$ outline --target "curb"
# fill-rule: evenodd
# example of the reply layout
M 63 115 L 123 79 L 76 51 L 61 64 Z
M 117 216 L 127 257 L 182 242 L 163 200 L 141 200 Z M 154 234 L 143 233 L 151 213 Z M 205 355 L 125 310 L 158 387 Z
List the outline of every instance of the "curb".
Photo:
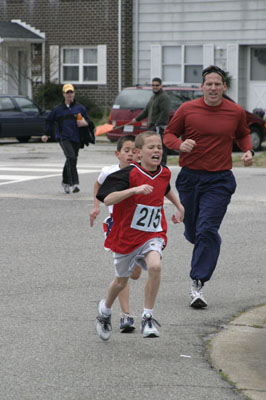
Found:
M 252 400 L 266 400 L 266 304 L 252 309 L 242 314 L 227 325 L 222 327 L 223 330 L 218 333 L 211 342 L 211 347 L 210 356 L 212 365 L 232 383 L 237 389 L 241 391 Z

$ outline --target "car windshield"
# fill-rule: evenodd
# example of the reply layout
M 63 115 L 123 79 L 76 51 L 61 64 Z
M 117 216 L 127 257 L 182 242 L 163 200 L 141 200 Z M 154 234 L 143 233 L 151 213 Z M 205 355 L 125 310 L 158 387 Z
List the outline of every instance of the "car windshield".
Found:
M 150 99 L 153 94 L 152 90 L 132 89 L 126 89 L 121 91 L 121 92 L 117 97 L 113 106 L 113 108 L 119 109 L 141 109 L 145 108 L 146 105 Z
M 172 110 L 176 110 L 180 105 L 187 101 L 189 101 L 197 98 L 202 96 L 204 94 L 200 91 L 186 91 L 188 90 L 180 91 L 172 91 L 170 90 L 166 92 L 169 95 L 170 99 L 171 108 Z
M 21 109 L 21 111 L 26 112 L 39 112 L 38 108 L 37 107 L 33 102 L 26 98 L 20 97 L 14 97 L 16 101 Z

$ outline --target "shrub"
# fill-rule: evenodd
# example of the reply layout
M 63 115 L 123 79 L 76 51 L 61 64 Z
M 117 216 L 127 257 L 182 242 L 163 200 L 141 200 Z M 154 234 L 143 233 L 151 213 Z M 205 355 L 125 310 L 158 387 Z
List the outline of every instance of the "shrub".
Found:
M 56 83 L 52 83 L 48 83 L 42 84 L 38 86 L 35 92 L 34 99 L 36 102 L 44 108 L 50 110 L 62 101 L 62 85 L 54 84 Z
M 75 97 L 77 102 L 81 103 L 86 109 L 88 114 L 90 117 L 98 119 L 101 118 L 104 112 L 104 110 L 99 106 L 94 103 L 89 97 L 82 95 L 78 95 L 78 92 Z
M 42 84 L 35 88 L 34 100 L 45 109 L 51 110 L 57 105 L 61 103 L 63 98 L 62 93 L 62 85 L 57 84 L 49 82 L 48 83 Z M 90 117 L 98 119 L 102 117 L 104 113 L 104 111 L 101 107 L 97 105 L 88 97 L 83 95 L 79 95 L 77 91 L 75 98 L 77 102 L 78 102 L 85 106 Z

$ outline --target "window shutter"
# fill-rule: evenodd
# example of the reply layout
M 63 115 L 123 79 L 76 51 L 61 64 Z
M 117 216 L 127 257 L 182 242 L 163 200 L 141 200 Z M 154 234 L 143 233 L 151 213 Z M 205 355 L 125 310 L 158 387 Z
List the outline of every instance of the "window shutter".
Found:
M 203 68 L 205 68 L 209 66 L 214 64 L 214 45 L 212 44 L 204 44 L 203 47 Z
M 98 84 L 106 84 L 107 82 L 107 46 L 105 45 L 99 45 L 97 46 L 98 58 Z
M 227 47 L 227 71 L 229 72 L 233 79 L 236 79 L 238 74 L 238 44 L 228 44 Z
M 59 83 L 59 46 L 57 45 L 51 45 L 49 49 L 50 57 L 50 81 L 55 83 Z
M 2 46 L 0 46 L 0 79 L 1 77 L 0 82 L 0 94 L 4 94 L 5 92 L 4 86 L 5 76 L 4 66 L 3 57 L 3 53 Z
M 151 82 L 153 78 L 156 77 L 162 78 L 162 50 L 161 45 L 157 44 L 158 45 L 151 45 L 151 65 L 150 69 L 151 75 Z
M 231 77 L 231 85 L 229 90 L 228 91 L 229 94 L 237 103 L 238 99 L 238 72 L 239 64 L 238 60 L 239 56 L 239 49 L 238 44 L 227 44 L 227 70 L 229 74 Z

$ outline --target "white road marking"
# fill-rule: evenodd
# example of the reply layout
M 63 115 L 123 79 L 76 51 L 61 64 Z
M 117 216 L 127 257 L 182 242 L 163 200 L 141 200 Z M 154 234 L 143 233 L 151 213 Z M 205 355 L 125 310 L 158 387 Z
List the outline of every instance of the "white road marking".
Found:
M 10 174 L 0 174 L 0 186 L 4 185 L 11 184 L 33 180 L 45 179 L 62 175 L 62 164 L 34 163 L 0 163 L 0 172 L 11 172 Z M 87 164 L 83 164 L 78 166 L 78 174 L 86 174 L 93 173 L 101 171 L 101 167 Z M 17 174 L 11 174 L 13 172 L 17 172 Z M 25 173 L 23 174 L 18 175 L 21 172 Z M 28 172 L 30 173 L 28 175 L 24 174 Z M 36 172 L 36 175 L 31 174 Z M 41 172 L 44 175 L 40 175 Z
M 18 168 L 12 167 L 0 167 L 0 171 L 12 171 L 31 172 L 58 172 L 58 173 L 62 171 L 62 168 L 58 169 L 60 168 L 54 169 L 56 168 L 32 168 L 26 167 L 28 168 L 22 167 Z M 95 170 L 89 169 L 79 169 L 78 167 L 78 172 L 81 173 L 88 173 L 95 172 Z

